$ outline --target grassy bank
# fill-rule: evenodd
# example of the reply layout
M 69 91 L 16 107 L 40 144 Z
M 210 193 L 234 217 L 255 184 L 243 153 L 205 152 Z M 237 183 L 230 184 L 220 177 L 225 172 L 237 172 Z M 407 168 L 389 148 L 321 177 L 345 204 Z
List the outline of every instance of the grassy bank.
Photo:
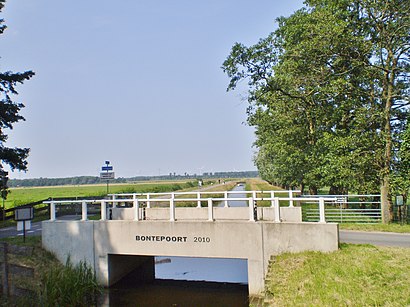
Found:
M 281 188 L 274 186 L 263 180 L 258 178 L 254 178 L 250 179 L 247 179 L 246 182 L 246 190 L 251 191 L 264 191 L 277 190 L 281 190 Z
M 58 262 L 54 255 L 41 248 L 41 237 L 27 237 L 24 244 L 21 237 L 13 238 L 1 239 L 10 244 L 35 247 L 32 256 L 9 255 L 9 262 L 15 264 L 24 266 L 34 268 L 34 278 L 10 276 L 10 284 L 30 290 L 25 296 L 5 298 L 0 296 L 0 306 L 88 306 L 95 305 L 96 300 L 102 289 L 97 283 L 93 270 L 89 266 L 84 263 L 74 266 L 68 262 L 65 266 Z
M 397 224 L 393 223 L 389 224 L 359 224 L 341 223 L 343 224 L 339 224 L 339 229 L 346 230 L 367 231 L 389 232 L 402 233 L 410 233 L 410 225 L 406 224 L 400 225 L 402 224 Z
M 352 245 L 342 244 L 341 250 L 330 253 L 308 252 L 293 254 L 284 254 L 273 258 L 269 269 L 266 288 L 270 306 L 410 306 L 410 256 L 409 249 L 401 248 L 394 248 L 376 247 L 368 245 Z

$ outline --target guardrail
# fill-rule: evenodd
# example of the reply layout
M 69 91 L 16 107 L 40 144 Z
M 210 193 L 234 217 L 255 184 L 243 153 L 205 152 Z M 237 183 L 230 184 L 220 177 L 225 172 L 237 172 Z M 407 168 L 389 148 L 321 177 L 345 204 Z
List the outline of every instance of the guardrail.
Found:
M 325 202 L 335 201 L 335 198 L 315 197 L 292 197 L 298 191 L 228 191 L 224 192 L 182 192 L 160 193 L 147 193 L 119 194 L 111 195 L 111 199 L 88 200 L 66 201 L 57 201 L 55 200 L 43 202 L 50 205 L 50 221 L 56 221 L 56 205 L 60 205 L 77 203 L 81 203 L 82 220 L 86 221 L 88 218 L 87 208 L 89 204 L 100 204 L 101 220 L 103 221 L 107 220 L 107 208 L 110 206 L 115 207 L 119 204 L 128 204 L 133 210 L 133 221 L 140 221 L 143 217 L 140 208 L 144 207 L 150 209 L 154 203 L 168 203 L 169 213 L 169 221 L 175 221 L 176 203 L 197 202 L 197 207 L 202 207 L 202 202 L 206 202 L 208 210 L 208 221 L 215 221 L 214 214 L 215 204 L 223 203 L 225 208 L 229 208 L 229 201 L 242 201 L 246 202 L 249 212 L 249 221 L 255 221 L 255 202 L 263 200 L 270 201 L 271 206 L 274 210 L 274 222 L 281 222 L 280 203 L 286 201 L 289 207 L 293 207 L 295 202 L 313 202 L 318 205 L 319 215 L 319 223 L 325 223 Z M 235 194 L 252 195 L 251 197 L 228 197 Z M 211 194 L 222 194 L 224 197 L 205 197 Z M 291 197 L 276 197 L 281 193 L 288 193 Z M 185 195 L 196 195 L 196 197 L 181 197 Z M 270 195 L 267 197 L 262 197 L 265 195 Z

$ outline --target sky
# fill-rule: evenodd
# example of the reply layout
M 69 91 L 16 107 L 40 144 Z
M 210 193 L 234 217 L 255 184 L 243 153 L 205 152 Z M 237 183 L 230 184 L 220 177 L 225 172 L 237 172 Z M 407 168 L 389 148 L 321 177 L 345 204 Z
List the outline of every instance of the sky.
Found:
M 12 172 L 10 177 L 19 179 L 45 177 L 97 176 L 106 159 L 113 165 L 116 177 L 126 177 L 175 173 L 201 174 L 205 172 L 256 170 L 253 160 L 255 150 L 252 146 L 255 139 L 253 128 L 246 125 L 246 81 L 237 91 L 226 92 L 229 80 L 220 67 L 236 41 L 250 46 L 276 29 L 275 19 L 280 16 L 288 16 L 302 6 L 302 1 L 264 0 L 251 1 L 239 0 L 210 0 L 204 1 L 182 0 L 169 1 L 161 0 L 86 0 L 61 1 L 49 0 L 9 0 L 0 14 L 8 28 L 0 38 L 0 71 L 18 71 L 33 70 L 37 75 L 17 88 L 19 95 L 13 99 L 26 105 L 21 113 L 27 121 L 15 123 L 6 145 L 31 148 L 27 172 Z

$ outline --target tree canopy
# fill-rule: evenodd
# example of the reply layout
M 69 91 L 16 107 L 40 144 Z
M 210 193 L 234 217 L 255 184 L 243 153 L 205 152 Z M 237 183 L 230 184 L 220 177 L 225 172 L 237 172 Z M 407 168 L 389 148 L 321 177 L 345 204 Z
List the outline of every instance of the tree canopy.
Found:
M 27 159 L 29 152 L 29 148 L 11 148 L 6 146 L 5 144 L 8 138 L 7 129 L 13 129 L 13 125 L 18 122 L 26 119 L 18 112 L 25 106 L 20 102 L 16 102 L 12 99 L 17 93 L 16 86 L 31 78 L 35 73 L 31 71 L 19 72 L 4 71 L 6 72 L 0 72 L 0 162 L 0 189 L 2 197 L 5 198 L 7 194 L 7 189 L 8 173 L 5 168 L 5 164 L 9 166 L 11 170 L 19 170 L 23 171 L 27 169 Z M 3 19 L 0 19 L 0 35 L 7 29 Z M 5 0 L 0 0 L 0 13 L 4 6 Z
M 261 175 L 266 179 L 279 185 L 309 187 L 311 193 L 316 193 L 318 188 L 327 187 L 335 194 L 354 190 L 361 193 L 372 193 L 380 189 L 382 195 L 383 221 L 389 221 L 392 217 L 391 187 L 393 175 L 403 171 L 398 153 L 408 117 L 409 95 L 410 2 L 399 0 L 374 1 L 370 0 L 307 0 L 304 7 L 290 16 L 278 18 L 278 29 L 249 48 L 237 42 L 222 67 L 231 79 L 227 90 L 233 90 L 241 80 L 247 80 L 249 89 L 248 123 L 256 128 L 256 146 L 259 150 L 254 160 Z M 402 145 L 401 156 L 406 147 Z

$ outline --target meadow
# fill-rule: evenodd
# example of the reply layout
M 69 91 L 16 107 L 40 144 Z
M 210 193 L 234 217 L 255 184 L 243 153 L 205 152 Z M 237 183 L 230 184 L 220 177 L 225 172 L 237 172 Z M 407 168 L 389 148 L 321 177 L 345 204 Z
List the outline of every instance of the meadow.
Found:
M 106 184 L 100 184 L 98 185 L 88 185 L 41 187 L 21 188 L 11 188 L 8 196 L 5 202 L 6 209 L 50 198 L 57 198 L 61 197 L 74 198 L 80 198 L 93 196 L 98 197 L 104 197 L 107 193 L 107 188 Z M 167 192 L 198 187 L 197 182 L 198 181 L 193 180 L 189 181 L 152 181 L 123 184 L 109 184 L 109 193 L 129 193 L 152 192 Z M 210 184 L 212 182 L 207 180 L 206 184 Z

